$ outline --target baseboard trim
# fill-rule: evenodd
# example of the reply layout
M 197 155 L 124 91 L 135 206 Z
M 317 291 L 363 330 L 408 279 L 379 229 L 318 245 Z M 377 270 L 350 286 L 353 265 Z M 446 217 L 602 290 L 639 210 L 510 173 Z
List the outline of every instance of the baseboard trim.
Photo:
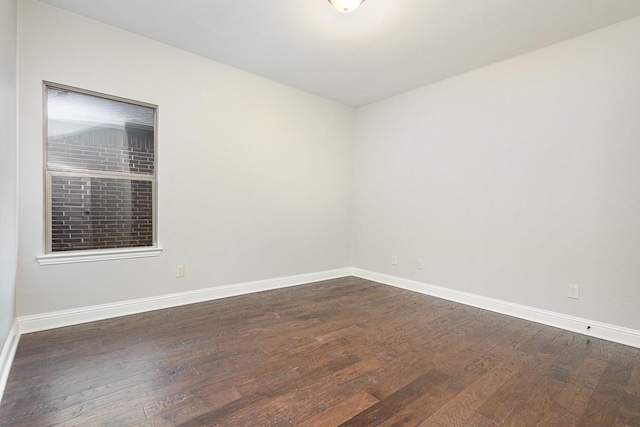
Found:
M 350 268 L 339 269 L 298 275 L 222 286 L 185 292 L 113 303 L 27 316 L 18 317 L 19 330 L 20 334 L 29 333 L 128 315 L 218 299 L 299 285 L 349 276 L 351 272 Z
M 349 276 L 353 276 L 487 310 L 622 344 L 640 348 L 640 331 L 509 302 L 411 280 L 358 268 L 344 268 L 333 270 L 236 284 L 166 295 L 28 316 L 19 317 L 15 322 L 4 346 L 0 358 L 0 391 L 3 390 L 20 335 L 26 333 L 34 332 L 167 308 L 258 292 L 294 286 Z
M 503 314 L 538 323 L 630 346 L 640 348 L 640 331 L 572 316 L 490 298 L 415 281 L 357 268 L 352 268 L 352 275 L 365 279 L 424 294 Z
M 20 337 L 17 319 L 13 324 L 2 348 L 0 355 L 0 402 L 1 402 L 4 391 L 6 385 L 13 360 L 17 349 L 18 343 Z

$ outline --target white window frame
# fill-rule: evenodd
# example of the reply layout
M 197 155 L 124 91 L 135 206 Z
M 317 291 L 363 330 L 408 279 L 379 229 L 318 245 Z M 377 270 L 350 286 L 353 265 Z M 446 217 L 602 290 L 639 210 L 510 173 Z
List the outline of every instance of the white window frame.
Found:
M 163 249 L 158 244 L 158 214 L 157 210 L 158 182 L 158 105 L 147 103 L 51 82 L 43 81 L 43 133 L 44 149 L 43 153 L 44 197 L 44 223 L 45 229 L 44 254 L 36 257 L 40 265 L 49 265 L 147 257 L 159 256 Z M 64 90 L 149 108 L 153 109 L 154 113 L 153 125 L 154 129 L 154 154 L 153 175 L 125 172 L 100 171 L 87 169 L 56 167 L 48 167 L 48 88 Z M 83 249 L 52 252 L 52 180 L 53 176 L 69 176 L 120 179 L 135 181 L 152 181 L 152 246 L 111 248 L 107 249 Z

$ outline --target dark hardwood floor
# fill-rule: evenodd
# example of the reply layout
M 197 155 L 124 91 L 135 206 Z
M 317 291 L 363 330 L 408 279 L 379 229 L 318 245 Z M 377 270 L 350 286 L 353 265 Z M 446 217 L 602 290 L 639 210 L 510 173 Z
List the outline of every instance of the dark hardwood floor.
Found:
M 640 350 L 355 278 L 343 279 L 209 302 L 24 335 L 20 342 L 0 409 L 1 426 L 295 426 L 640 426 Z

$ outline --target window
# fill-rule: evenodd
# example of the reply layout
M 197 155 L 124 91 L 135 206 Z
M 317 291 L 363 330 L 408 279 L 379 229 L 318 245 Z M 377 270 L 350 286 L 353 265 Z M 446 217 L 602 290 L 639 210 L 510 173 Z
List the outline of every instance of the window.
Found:
M 46 253 L 44 260 L 55 254 L 67 254 L 67 258 L 73 258 L 74 254 L 92 252 L 91 260 L 100 259 L 99 254 L 119 252 L 151 257 L 135 249 L 156 248 L 156 136 L 157 106 L 50 83 L 45 83 L 45 121 Z

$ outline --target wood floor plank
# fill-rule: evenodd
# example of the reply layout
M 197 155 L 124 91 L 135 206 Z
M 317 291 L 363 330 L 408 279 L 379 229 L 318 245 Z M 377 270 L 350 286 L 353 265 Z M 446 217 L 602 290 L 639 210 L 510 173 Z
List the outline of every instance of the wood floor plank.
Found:
M 617 421 L 621 421 L 627 425 L 640 425 L 640 397 L 633 395 L 625 393 L 620 410 L 618 414 Z
M 552 407 L 542 417 L 538 423 L 538 427 L 555 426 L 568 426 L 577 425 L 585 411 L 589 400 L 595 388 L 607 365 L 607 363 L 601 360 L 589 357 L 583 360 L 582 364 L 573 372 L 563 392 L 554 396 Z
M 426 393 L 403 407 L 397 408 L 394 414 L 379 425 L 384 426 L 418 425 L 427 419 L 448 402 L 457 396 L 472 384 L 485 375 L 488 369 L 492 369 L 500 362 L 496 360 L 489 360 L 488 355 L 480 355 L 471 350 L 459 352 L 452 356 L 446 365 L 442 365 L 441 369 L 448 377 L 445 381 L 435 387 L 430 393 Z
M 625 391 L 630 394 L 636 396 L 640 396 L 640 366 L 635 366 L 633 369 L 632 374 L 629 380 L 629 382 Z
M 499 424 L 501 424 L 509 415 L 516 408 L 526 399 L 535 388 L 538 381 L 555 361 L 556 357 L 542 354 L 534 355 L 528 354 L 525 356 L 527 360 L 519 375 L 512 378 L 506 383 L 489 399 L 479 408 L 477 412 L 486 418 Z
M 471 420 L 481 416 L 475 411 L 492 396 L 510 379 L 514 377 L 525 366 L 525 359 L 517 356 L 512 356 L 501 361 L 495 368 L 488 371 L 487 373 L 456 396 L 451 399 L 425 420 L 419 427 L 441 426 L 441 427 L 474 425 Z M 498 425 L 483 417 L 487 424 L 493 424 Z
M 356 393 L 353 387 L 349 386 L 350 380 L 360 376 L 365 372 L 376 368 L 380 362 L 372 359 L 368 359 L 343 367 L 329 375 L 330 381 L 312 381 L 307 379 L 296 384 L 291 384 L 285 389 L 279 388 L 276 393 L 273 389 L 268 388 L 268 394 L 271 399 L 269 407 L 265 408 L 253 408 L 248 406 L 237 412 L 232 419 L 217 423 L 221 426 L 252 425 L 290 425 L 305 424 L 303 420 L 316 416 L 325 411 L 327 407 L 333 407 Z M 209 415 L 198 420 L 200 422 L 212 423 L 215 418 Z
M 377 403 L 378 400 L 366 392 L 360 392 L 356 394 L 312 417 L 303 421 L 303 425 L 310 427 L 334 427 L 351 419 L 352 417 Z
M 155 427 L 202 425 L 230 426 L 475 426 L 640 426 L 640 350 L 356 278 L 344 278 L 173 308 L 22 335 L 0 407 L 0 425 L 33 427 L 46 426 L 126 426 Z
M 373 405 L 340 425 L 342 427 L 371 426 L 376 426 L 381 424 L 396 413 L 400 409 L 424 395 L 430 393 L 435 390 L 436 386 L 446 380 L 449 377 L 436 369 L 432 369 L 398 390 L 389 396 Z
M 616 421 L 620 409 L 623 403 L 625 392 L 631 373 L 630 367 L 622 366 L 615 362 L 609 362 L 606 368 L 601 376 L 595 389 L 589 400 L 585 411 L 579 424 L 585 426 L 600 426 L 613 425 Z
M 506 427 L 512 427 L 537 426 L 545 415 L 551 412 L 554 406 L 555 399 L 564 392 L 567 384 L 552 377 L 542 375 L 526 398 L 517 405 L 515 405 L 513 409 L 500 425 Z

